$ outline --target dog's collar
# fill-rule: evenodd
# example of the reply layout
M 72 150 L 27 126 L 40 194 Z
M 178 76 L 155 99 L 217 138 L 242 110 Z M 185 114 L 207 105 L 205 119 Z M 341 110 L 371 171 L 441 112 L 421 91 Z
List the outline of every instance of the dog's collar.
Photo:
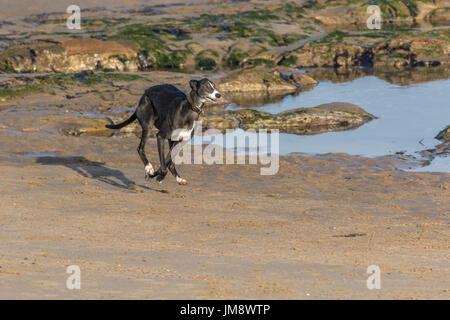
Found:
M 202 113 L 203 109 L 199 107 L 198 107 L 194 104 L 190 93 L 187 97 L 187 100 L 190 106 L 191 106 L 191 110 L 199 114 Z

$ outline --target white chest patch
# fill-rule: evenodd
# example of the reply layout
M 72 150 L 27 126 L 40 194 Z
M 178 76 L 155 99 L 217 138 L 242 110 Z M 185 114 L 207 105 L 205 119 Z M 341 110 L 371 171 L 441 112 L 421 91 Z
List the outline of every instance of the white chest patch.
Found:
M 194 127 L 190 128 L 192 129 L 176 129 L 172 132 L 171 139 L 172 141 L 176 141 L 187 140 L 191 138 L 192 130 L 193 132 Z

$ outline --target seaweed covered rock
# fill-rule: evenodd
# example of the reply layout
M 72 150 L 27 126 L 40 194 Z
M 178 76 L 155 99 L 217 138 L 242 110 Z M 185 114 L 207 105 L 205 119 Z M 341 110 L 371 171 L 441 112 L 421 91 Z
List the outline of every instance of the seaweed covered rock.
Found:
M 306 87 L 314 86 L 318 84 L 318 83 L 319 82 L 309 75 L 302 73 L 301 73 L 295 72 L 297 73 L 292 73 L 288 76 L 288 80 L 292 82 L 301 88 Z
M 293 59 L 290 57 L 295 57 L 296 65 L 306 67 L 340 67 L 363 66 L 371 66 L 372 54 L 371 50 L 355 44 L 337 43 L 332 44 L 328 43 L 315 42 L 311 42 L 300 48 L 290 53 L 286 59 Z
M 373 51 L 375 56 L 374 63 L 374 67 L 381 67 L 385 66 L 392 67 L 398 67 L 436 66 L 450 64 L 450 41 L 441 39 L 419 38 L 401 36 L 391 40 L 387 40 L 374 47 Z
M 441 65 L 446 65 L 450 63 L 450 41 L 445 36 L 433 37 L 415 37 L 404 35 L 394 36 L 381 33 L 375 34 L 348 34 L 344 32 L 336 31 L 329 34 L 322 39 L 316 41 L 310 42 L 303 46 L 286 54 L 284 59 L 295 61 L 294 66 L 309 67 L 323 67 L 348 68 L 356 66 L 371 67 L 373 66 L 377 68 L 390 67 L 400 68 L 405 67 L 433 67 Z
M 312 9 L 311 16 L 325 25 L 365 25 L 368 17 L 369 16 L 367 10 L 370 5 L 378 5 L 383 23 L 388 23 L 392 25 L 401 25 L 419 23 L 424 20 L 436 23 L 446 24 L 448 21 L 448 3 L 445 1 L 440 1 L 422 0 L 418 1 L 398 0 L 374 0 L 370 1 L 364 0 L 335 0 L 331 1 L 323 0 L 309 0 L 308 7 Z
M 425 19 L 429 21 L 434 24 L 442 24 L 444 25 L 450 21 L 450 7 L 445 7 L 441 8 L 437 8 L 431 11 L 430 13 L 425 16 Z
M 376 117 L 365 111 L 361 107 L 348 103 L 338 102 L 334 102 L 311 108 L 299 108 L 275 114 L 249 109 L 234 111 L 228 111 L 213 115 L 204 118 L 208 124 L 206 128 L 229 129 L 234 129 L 237 121 L 239 127 L 243 129 L 277 129 L 281 132 L 300 134 L 315 134 L 330 131 L 338 131 L 356 128 Z M 208 122 L 209 118 L 215 121 Z

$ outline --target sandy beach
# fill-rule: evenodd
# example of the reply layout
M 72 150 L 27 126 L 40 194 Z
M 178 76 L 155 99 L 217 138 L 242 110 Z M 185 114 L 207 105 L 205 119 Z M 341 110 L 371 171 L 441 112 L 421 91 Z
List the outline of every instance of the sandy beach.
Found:
M 136 138 L 113 139 L 98 137 L 29 136 L 23 140 L 15 135 L 1 133 L 1 187 L 0 298 L 33 298 L 196 299 L 203 298 L 308 299 L 345 298 L 368 299 L 447 299 L 449 284 L 448 254 L 450 193 L 450 175 L 443 173 L 410 173 L 397 170 L 387 161 L 333 154 L 316 157 L 293 155 L 280 158 L 280 172 L 274 176 L 259 176 L 259 165 L 182 165 L 181 170 L 190 183 L 181 187 L 170 177 L 161 185 L 145 182 L 143 170 L 135 154 Z M 78 264 L 82 274 L 82 289 L 71 291 L 66 288 L 66 267 Z M 382 290 L 367 290 L 368 265 L 378 265 L 382 273 Z M 55 156 L 25 154 L 42 152 L 39 147 L 45 145 L 63 149 Z M 156 152 L 149 152 L 152 161 L 156 163 Z M 156 145 L 152 140 L 148 148 L 155 151 Z

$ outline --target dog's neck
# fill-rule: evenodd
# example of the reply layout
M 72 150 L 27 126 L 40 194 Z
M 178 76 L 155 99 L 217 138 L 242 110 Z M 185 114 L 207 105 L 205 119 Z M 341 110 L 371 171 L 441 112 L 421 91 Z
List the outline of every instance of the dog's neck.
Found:
M 196 102 L 195 99 L 192 98 L 192 93 L 193 93 L 192 91 L 188 94 L 187 99 L 187 100 L 191 108 L 191 110 L 199 114 L 204 110 L 202 110 L 203 104 L 202 102 Z

